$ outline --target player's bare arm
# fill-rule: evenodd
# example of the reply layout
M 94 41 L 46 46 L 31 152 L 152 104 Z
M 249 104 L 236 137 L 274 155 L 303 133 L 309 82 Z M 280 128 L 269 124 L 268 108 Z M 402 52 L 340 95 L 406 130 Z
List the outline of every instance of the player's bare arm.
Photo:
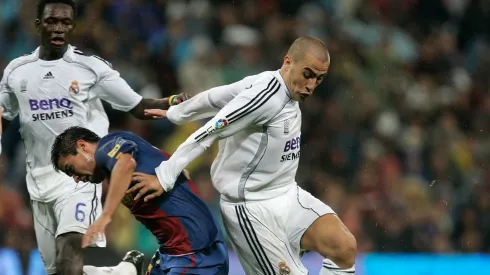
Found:
M 110 222 L 119 204 L 123 198 L 132 180 L 132 175 L 136 166 L 136 163 L 131 154 L 122 154 L 116 163 L 112 172 L 111 173 L 108 193 L 102 215 L 94 224 L 92 224 L 83 238 L 82 247 L 89 247 L 97 236 L 105 233 L 105 228 Z
M 159 111 L 167 110 L 171 106 L 176 105 L 188 99 L 188 96 L 183 93 L 178 95 L 172 95 L 172 96 L 160 99 L 143 98 L 138 105 L 137 105 L 130 111 L 132 115 L 139 119 L 148 119 L 165 118 L 156 114 L 149 113 L 145 110 L 153 109 Z

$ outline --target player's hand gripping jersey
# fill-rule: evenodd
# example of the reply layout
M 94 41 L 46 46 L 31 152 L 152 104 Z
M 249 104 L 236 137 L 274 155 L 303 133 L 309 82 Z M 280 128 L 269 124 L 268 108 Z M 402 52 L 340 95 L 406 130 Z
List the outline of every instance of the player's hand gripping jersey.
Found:
M 110 102 L 113 108 L 123 111 L 128 111 L 135 107 L 143 98 L 134 92 L 123 79 L 119 77 L 119 73 L 111 68 L 109 63 L 95 56 L 87 56 L 72 46 L 69 46 L 62 59 L 52 61 L 40 60 L 39 55 L 39 48 L 31 54 L 18 58 L 9 63 L 4 72 L 0 85 L 0 106 L 5 109 L 3 117 L 8 120 L 12 120 L 19 114 L 21 127 L 20 132 L 24 142 L 27 155 L 27 187 L 32 199 L 43 201 L 49 201 L 58 197 L 65 190 L 59 185 L 71 180 L 66 175 L 54 172 L 50 160 L 50 154 L 45 151 L 52 146 L 55 137 L 71 126 L 85 126 L 101 136 L 107 135 L 109 123 L 100 99 Z
M 126 195 L 123 202 L 131 211 L 135 218 L 148 228 L 155 235 L 161 247 L 159 252 L 172 255 L 178 255 L 190 253 L 211 247 L 215 242 L 222 241 L 221 235 L 216 222 L 208 207 L 198 196 L 195 186 L 181 173 L 175 184 L 175 188 L 159 197 L 144 203 L 143 199 L 134 200 L 131 194 Z M 136 162 L 135 172 L 139 172 L 154 175 L 156 167 L 163 161 L 168 160 L 168 155 L 153 146 L 141 138 L 129 132 L 114 132 L 102 138 L 98 144 L 95 156 L 97 166 L 108 178 L 119 157 L 123 154 L 131 154 Z M 130 187 L 136 183 L 132 182 Z

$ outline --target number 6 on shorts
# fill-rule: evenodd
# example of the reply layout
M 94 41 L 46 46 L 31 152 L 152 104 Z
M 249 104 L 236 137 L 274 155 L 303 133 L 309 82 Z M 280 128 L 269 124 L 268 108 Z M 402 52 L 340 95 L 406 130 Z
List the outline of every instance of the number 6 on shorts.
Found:
M 75 217 L 77 221 L 82 222 L 85 220 L 85 212 L 79 208 L 83 206 L 84 207 L 87 205 L 83 203 L 78 203 L 76 206 Z

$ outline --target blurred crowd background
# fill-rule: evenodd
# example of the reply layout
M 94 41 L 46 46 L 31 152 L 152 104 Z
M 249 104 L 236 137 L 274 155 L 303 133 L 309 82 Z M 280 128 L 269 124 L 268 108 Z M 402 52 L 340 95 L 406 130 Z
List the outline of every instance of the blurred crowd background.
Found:
M 329 74 L 310 99 L 302 105 L 303 117 L 302 147 L 298 183 L 333 208 L 357 238 L 359 252 L 490 252 L 490 167 L 487 163 L 490 151 L 490 42 L 490 0 L 325 0 L 313 1 L 291 0 L 171 0 L 81 0 L 75 45 L 86 53 L 96 54 L 110 61 L 134 90 L 146 97 L 162 97 L 181 92 L 194 94 L 212 87 L 237 81 L 248 75 L 279 68 L 290 43 L 300 35 L 310 35 L 322 39 L 329 47 L 332 61 Z M 35 245 L 29 199 L 25 185 L 25 154 L 18 130 L 18 123 L 13 123 L 2 137 L 4 151 L 0 161 L 0 245 L 29 252 Z M 34 29 L 35 1 L 0 0 L 0 69 L 14 58 L 30 52 L 37 47 L 37 37 Z M 132 131 L 171 153 L 203 122 L 176 127 L 164 120 L 144 123 L 108 108 L 113 130 L 125 129 Z M 153 237 L 121 207 L 108 232 L 109 247 L 120 254 L 129 249 L 139 249 L 150 254 L 157 248 Z M 216 151 L 215 147 L 189 166 L 193 179 L 205 200 L 219 217 L 218 196 L 210 182 L 209 169 Z

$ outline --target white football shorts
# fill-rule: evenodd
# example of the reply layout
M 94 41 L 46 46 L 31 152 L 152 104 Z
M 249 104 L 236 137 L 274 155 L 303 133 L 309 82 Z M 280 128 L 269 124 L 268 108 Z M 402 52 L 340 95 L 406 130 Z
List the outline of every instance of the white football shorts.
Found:
M 301 261 L 300 252 L 300 243 L 303 235 L 313 222 L 321 216 L 335 213 L 331 208 L 298 186 L 294 186 L 286 193 L 275 198 L 263 201 L 254 201 L 242 203 L 232 203 L 224 199 L 220 202 L 223 221 L 234 250 L 247 274 L 262 275 L 285 274 L 309 274 Z
M 52 202 L 31 201 L 34 220 L 34 225 L 38 247 L 48 275 L 56 273 L 56 247 L 55 240 L 57 236 L 71 232 L 75 232 L 83 234 L 87 231 L 89 226 L 102 214 L 102 207 L 100 198 L 102 194 L 102 184 L 82 183 L 70 182 L 66 182 L 59 188 L 66 188 L 64 194 Z M 99 241 L 93 246 L 105 247 L 106 242 L 105 237 Z

